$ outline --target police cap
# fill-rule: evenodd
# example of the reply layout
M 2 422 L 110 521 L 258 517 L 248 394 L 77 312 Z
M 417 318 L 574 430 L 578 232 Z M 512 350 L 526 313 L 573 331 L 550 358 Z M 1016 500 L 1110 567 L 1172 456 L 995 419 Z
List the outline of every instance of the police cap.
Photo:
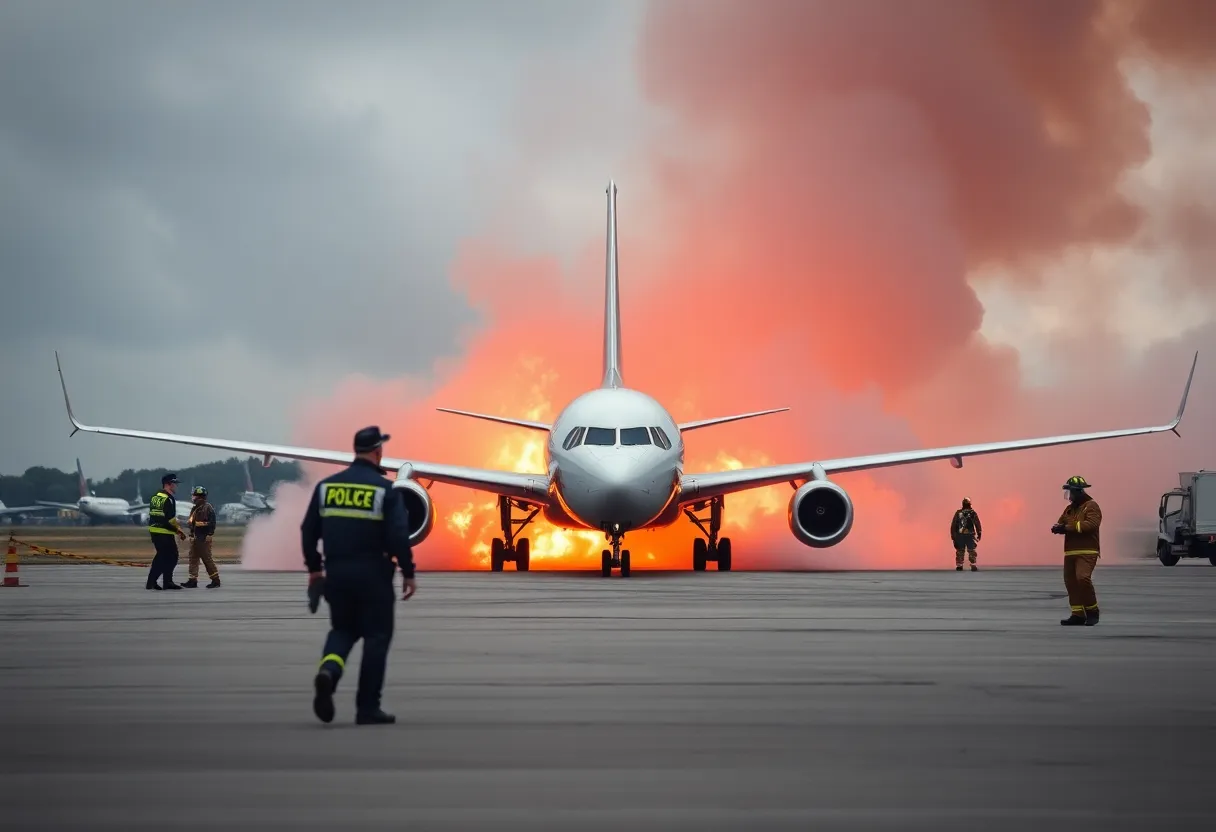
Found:
M 354 436 L 353 444 L 355 453 L 365 453 L 379 448 L 383 443 L 392 437 L 387 434 L 382 434 L 378 426 L 370 426 L 359 430 Z
M 168 473 L 162 477 L 161 482 L 162 486 L 169 484 L 178 484 L 180 481 L 175 473 Z

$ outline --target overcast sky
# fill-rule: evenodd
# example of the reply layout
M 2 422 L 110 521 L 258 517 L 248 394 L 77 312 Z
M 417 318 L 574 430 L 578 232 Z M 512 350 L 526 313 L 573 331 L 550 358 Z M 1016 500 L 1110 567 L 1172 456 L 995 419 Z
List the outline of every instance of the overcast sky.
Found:
M 801 36 L 849 34 L 853 15 L 834 3 L 717 6 L 671 5 L 664 40 L 650 41 L 650 76 L 638 68 L 644 0 L 447 0 L 432 2 L 56 2 L 0 4 L 0 278 L 2 282 L 0 473 L 17 473 L 40 463 L 70 470 L 79 456 L 87 475 L 98 480 L 130 467 L 178 467 L 227 455 L 114 437 L 70 435 L 53 359 L 59 349 L 78 417 L 95 424 L 272 442 L 290 442 L 303 397 L 318 399 L 356 371 L 378 379 L 429 378 L 438 360 L 456 363 L 483 322 L 452 280 L 453 258 L 470 239 L 509 236 L 514 248 L 572 259 L 601 235 L 604 180 L 626 180 L 630 234 L 653 233 L 645 190 L 671 171 L 639 163 L 639 137 L 666 123 L 655 97 L 678 109 L 676 90 L 700 68 L 706 101 L 689 85 L 684 111 L 728 112 L 733 78 L 750 99 L 790 75 L 748 74 L 781 63 L 763 51 L 786 41 L 763 28 L 808 13 Z M 1212 320 L 1211 269 L 1172 265 L 1177 239 L 1155 248 L 1078 248 L 1040 268 L 1039 289 L 999 273 L 968 275 L 984 304 L 983 336 L 1018 349 L 1025 379 L 1051 375 L 1048 343 L 1069 325 L 1059 312 L 1086 284 L 1075 275 L 1094 270 L 1119 289 L 1105 321 L 1131 348 L 1142 349 Z M 1170 98 L 1143 71 L 1131 80 L 1151 107 L 1153 159 L 1125 180 L 1151 210 L 1155 193 L 1215 176 L 1208 121 L 1216 100 L 1192 82 Z M 695 154 L 700 122 L 692 118 L 669 149 L 673 156 Z M 779 122 L 814 92 L 813 84 L 768 116 L 774 137 L 787 136 Z M 755 59 L 714 48 L 715 25 L 724 26 L 724 43 L 761 50 Z M 813 64 L 805 78 L 833 77 L 800 45 L 795 54 Z M 599 265 L 592 275 L 573 270 L 598 304 Z M 845 65 L 871 53 L 847 48 L 829 53 Z M 794 162 L 760 155 L 781 178 Z M 757 206 L 740 202 L 733 224 L 756 214 Z M 1210 189 L 1193 184 L 1196 205 L 1210 199 Z M 668 175 L 664 187 L 679 193 L 680 177 Z M 1170 280 L 1171 270 L 1207 276 Z M 762 30 L 748 41 L 742 22 Z M 1153 221 L 1173 216 L 1159 203 Z M 794 161 L 808 153 L 791 140 Z M 902 90 L 902 70 L 887 83 Z M 811 119 L 819 133 L 835 126 Z
M 631 51 L 639 5 L 635 3 L 454 1 L 435 3 L 39 2 L 0 5 L 0 272 L 3 276 L 3 425 L 0 435 L 0 473 L 18 473 L 38 463 L 70 469 L 78 455 L 88 476 L 101 479 L 128 467 L 180 466 L 217 457 L 212 452 L 70 432 L 55 374 L 54 349 L 60 351 L 77 416 L 95 424 L 286 442 L 293 400 L 356 370 L 381 378 L 428 373 L 435 358 L 460 356 L 462 335 L 479 320 L 446 277 L 456 246 L 506 200 L 527 200 L 553 222 L 523 226 L 521 242 L 560 251 L 602 224 L 598 194 L 624 144 L 618 140 L 633 91 Z M 507 179 L 519 107 L 563 60 L 596 81 L 583 97 L 569 89 L 571 156 L 544 177 L 522 184 Z M 567 193 L 589 192 L 584 215 L 564 204 Z

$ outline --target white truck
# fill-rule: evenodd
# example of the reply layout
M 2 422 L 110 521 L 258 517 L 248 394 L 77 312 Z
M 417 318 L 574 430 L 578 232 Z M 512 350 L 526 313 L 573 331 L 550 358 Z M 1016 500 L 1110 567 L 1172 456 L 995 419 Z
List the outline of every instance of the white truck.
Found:
M 1163 566 L 1175 566 L 1182 557 L 1207 557 L 1212 565 L 1216 566 L 1216 470 L 1179 473 L 1180 487 L 1163 495 L 1160 501 L 1157 555 Z

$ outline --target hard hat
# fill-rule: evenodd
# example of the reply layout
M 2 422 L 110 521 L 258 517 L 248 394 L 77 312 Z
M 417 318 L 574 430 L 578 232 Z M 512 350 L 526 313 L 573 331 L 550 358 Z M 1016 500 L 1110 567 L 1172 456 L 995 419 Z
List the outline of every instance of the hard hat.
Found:
M 1091 487 L 1087 480 L 1081 476 L 1071 476 L 1064 485 L 1063 488 L 1069 490 L 1083 490 Z
M 207 489 L 202 486 L 195 486 L 191 494 L 195 497 L 207 497 Z

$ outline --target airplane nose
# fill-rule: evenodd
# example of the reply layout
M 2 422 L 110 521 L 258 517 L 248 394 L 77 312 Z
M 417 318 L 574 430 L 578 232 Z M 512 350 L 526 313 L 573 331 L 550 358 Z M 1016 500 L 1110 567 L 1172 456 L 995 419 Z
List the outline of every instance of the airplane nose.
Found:
M 667 495 L 663 491 L 659 479 L 644 460 L 621 455 L 598 460 L 596 483 L 588 491 L 588 497 L 593 504 L 592 511 L 601 521 L 619 523 L 626 527 L 637 527 L 651 520 L 665 504 Z

